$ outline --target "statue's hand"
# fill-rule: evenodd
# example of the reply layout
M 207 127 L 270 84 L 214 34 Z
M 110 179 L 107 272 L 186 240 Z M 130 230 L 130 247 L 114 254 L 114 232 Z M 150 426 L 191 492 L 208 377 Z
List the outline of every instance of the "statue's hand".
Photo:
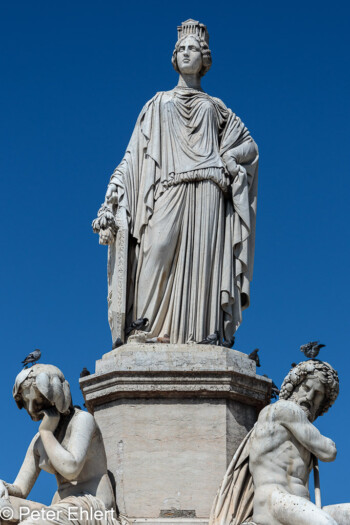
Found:
M 113 243 L 115 239 L 115 234 L 113 230 L 111 228 L 107 227 L 108 228 L 100 229 L 99 232 L 99 244 L 104 245 L 108 245 Z
M 43 419 L 39 427 L 39 432 L 44 431 L 49 431 L 54 432 L 56 429 L 60 420 L 60 415 L 57 410 L 56 408 L 52 407 L 51 408 L 43 410 L 42 412 L 44 415 Z
M 238 166 L 236 161 L 233 157 L 229 157 L 229 155 L 225 160 L 226 167 L 228 171 L 233 177 L 237 174 L 239 170 L 239 166 Z
M 9 495 L 8 492 L 8 490 L 4 481 L 0 480 L 0 499 L 5 498 L 7 499 Z
M 110 183 L 107 188 L 107 190 L 105 198 L 105 202 L 108 203 L 115 202 L 117 199 L 117 188 L 116 184 L 112 183 Z

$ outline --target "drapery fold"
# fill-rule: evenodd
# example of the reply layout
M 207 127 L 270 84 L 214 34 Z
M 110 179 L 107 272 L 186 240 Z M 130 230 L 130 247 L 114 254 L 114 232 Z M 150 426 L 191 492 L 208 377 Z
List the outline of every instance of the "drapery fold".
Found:
M 254 490 L 252 477 L 249 470 L 249 458 L 250 438 L 254 430 L 254 427 L 247 435 L 242 442 L 235 453 L 227 470 L 214 500 L 211 511 L 209 521 L 209 525 L 242 525 L 246 520 L 250 520 L 253 515 L 253 508 Z
M 256 211 L 258 154 L 256 145 L 241 120 L 219 100 L 197 90 L 177 88 L 171 91 L 158 93 L 144 107 L 140 114 L 123 160 L 110 179 L 118 188 L 115 197 L 118 206 L 126 209 L 132 239 L 129 284 L 129 318 L 147 317 L 150 321 L 149 327 L 150 337 L 170 333 L 172 342 L 185 342 L 202 338 L 217 329 L 226 340 L 230 338 L 241 322 L 243 309 L 249 306 L 250 287 L 253 271 Z M 183 261 L 190 258 L 180 250 L 186 250 L 195 257 L 199 254 L 209 262 L 189 271 Z M 238 173 L 230 174 L 226 168 L 225 159 L 234 158 L 239 167 Z M 206 299 L 207 316 L 194 302 L 195 289 L 199 300 Z M 165 209 L 173 206 L 172 199 L 176 199 L 178 209 L 173 211 L 172 219 Z M 187 220 L 180 229 L 176 223 Z M 206 221 L 206 211 L 213 222 Z M 150 275 L 152 266 L 157 276 Z M 167 241 L 165 232 L 172 232 Z M 209 186 L 205 192 L 202 186 Z M 168 250 L 168 258 L 163 254 Z

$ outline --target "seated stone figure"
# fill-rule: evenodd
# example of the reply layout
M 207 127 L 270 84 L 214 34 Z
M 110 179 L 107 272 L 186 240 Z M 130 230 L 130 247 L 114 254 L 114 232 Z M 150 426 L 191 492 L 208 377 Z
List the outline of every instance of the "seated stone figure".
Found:
M 264 408 L 261 412 L 255 426 L 238 449 L 228 469 L 215 499 L 209 525 L 350 525 L 350 504 L 336 505 L 321 508 L 310 501 L 308 486 L 308 479 L 316 458 L 326 462 L 334 461 L 337 452 L 334 442 L 320 433 L 313 424 L 317 417 L 324 414 L 334 402 L 339 392 L 339 384 L 337 372 L 327 363 L 316 360 L 308 360 L 292 368 L 282 384 L 279 401 Z
M 121 525 L 121 519 L 117 517 L 115 499 L 108 473 L 105 450 L 100 431 L 92 415 L 73 406 L 69 385 L 61 371 L 53 365 L 38 364 L 23 370 L 17 376 L 13 390 L 13 395 L 19 408 L 25 408 L 33 421 L 42 420 L 37 433 L 29 446 L 25 459 L 14 483 L 0 482 L 0 497 L 13 496 L 27 498 L 41 470 L 54 474 L 57 481 L 57 489 L 49 509 L 55 512 L 55 518 L 51 519 L 53 512 L 49 513 L 42 519 L 26 518 L 22 523 L 39 525 L 50 524 L 63 525 L 88 523 L 92 525 Z

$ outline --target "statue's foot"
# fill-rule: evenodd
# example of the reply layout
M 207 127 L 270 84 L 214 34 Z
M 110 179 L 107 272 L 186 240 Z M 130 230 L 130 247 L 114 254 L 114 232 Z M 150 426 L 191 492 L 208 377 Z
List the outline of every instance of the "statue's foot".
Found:
M 127 343 L 130 344 L 143 344 L 147 342 L 147 336 L 150 335 L 146 332 L 140 331 L 134 331 L 133 335 L 130 335 L 128 338 Z

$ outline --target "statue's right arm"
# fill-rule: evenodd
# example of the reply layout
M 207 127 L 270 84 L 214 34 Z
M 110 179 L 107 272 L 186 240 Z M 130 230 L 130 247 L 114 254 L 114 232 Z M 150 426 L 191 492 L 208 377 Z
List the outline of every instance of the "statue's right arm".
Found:
M 133 173 L 133 171 L 130 167 L 134 162 L 138 167 L 141 156 L 143 159 L 150 136 L 146 135 L 147 132 L 140 126 L 148 112 L 152 113 L 153 103 L 162 96 L 162 93 L 157 93 L 153 98 L 146 103 L 139 115 L 132 135 L 123 158 L 112 174 L 106 192 L 104 201 L 99 210 L 97 218 L 92 222 L 93 231 L 99 234 L 100 244 L 112 244 L 115 240 L 116 232 L 121 226 L 120 221 L 124 214 L 118 215 L 117 210 L 121 208 L 129 211 L 129 205 L 126 193 L 125 178 L 128 178 L 128 173 Z
M 112 182 L 110 182 L 107 187 L 107 189 L 105 197 L 105 202 L 108 203 L 112 200 L 112 198 L 113 194 L 117 192 L 117 185 Z
M 39 461 L 34 449 L 35 442 L 37 441 L 39 434 L 36 434 L 29 446 L 24 460 L 19 472 L 13 484 L 5 483 L 9 495 L 26 499 L 27 498 L 37 479 L 40 472 Z M 0 498 L 4 496 L 0 494 Z
M 93 231 L 99 234 L 99 238 L 100 244 L 104 244 L 104 245 L 113 243 L 115 239 L 116 229 L 115 213 L 117 205 L 117 185 L 111 181 L 109 182 L 107 189 L 104 202 L 99 209 L 97 218 L 92 222 Z
M 287 402 L 283 404 L 288 406 L 279 407 L 279 416 L 281 419 L 281 424 L 292 433 L 299 443 L 300 443 L 320 460 L 326 462 L 330 462 L 335 460 L 337 452 L 335 444 L 332 440 L 322 435 L 316 427 L 310 422 L 302 409 L 297 405 L 291 402 Z

